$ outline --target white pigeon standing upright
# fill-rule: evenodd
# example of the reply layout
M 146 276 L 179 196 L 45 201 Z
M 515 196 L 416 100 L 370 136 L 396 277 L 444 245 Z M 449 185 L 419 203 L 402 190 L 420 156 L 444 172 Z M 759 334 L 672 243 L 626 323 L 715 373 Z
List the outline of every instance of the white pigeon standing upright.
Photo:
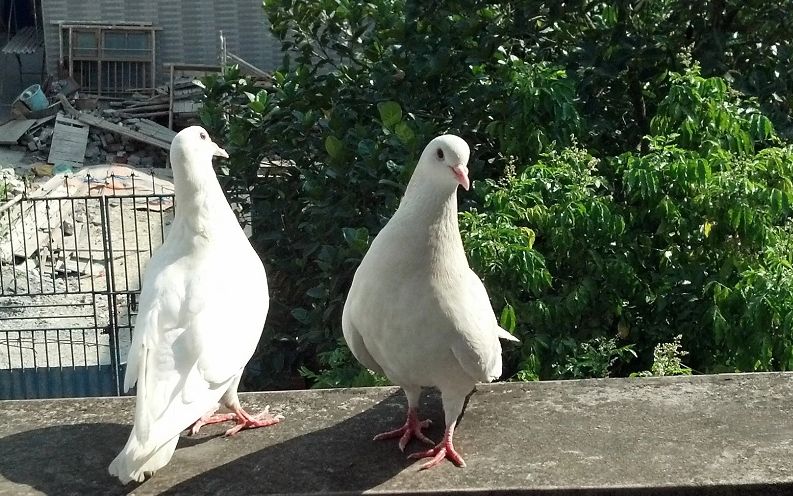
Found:
M 195 125 L 179 132 L 173 140 L 170 151 L 176 198 L 176 213 L 167 239 L 151 258 L 144 274 L 137 318 L 127 364 L 124 387 L 127 391 L 138 382 L 134 426 L 125 447 L 109 466 L 109 472 L 125 483 L 143 480 L 168 463 L 174 452 L 180 433 L 191 425 L 193 434 L 203 425 L 235 419 L 237 424 L 225 433 L 231 435 L 243 429 L 272 425 L 281 419 L 266 412 L 254 418 L 242 409 L 237 394 L 237 388 L 245 365 L 253 354 L 263 328 L 269 305 L 266 275 L 261 261 L 243 232 L 217 181 L 212 164 L 213 156 L 228 157 L 227 153 L 212 141 L 204 129 Z M 221 404 L 234 413 L 213 415 Z
M 434 467 L 447 457 L 458 466 L 466 465 L 451 443 L 455 425 L 464 405 L 465 399 L 477 382 L 494 380 L 502 374 L 500 338 L 517 341 L 515 337 L 499 327 L 484 285 L 469 267 L 458 228 L 456 192 L 458 185 L 469 188 L 468 168 L 469 148 L 463 139 L 453 135 L 444 135 L 433 139 L 423 151 L 397 211 L 374 240 L 356 272 L 344 309 L 342 323 L 344 336 L 355 357 L 367 368 L 386 375 L 390 381 L 402 387 L 406 394 L 408 403 L 407 421 L 401 428 L 378 435 L 375 440 L 400 437 L 399 446 L 402 452 L 412 437 L 434 445 L 421 431 L 429 425 L 429 420 L 419 421 L 417 411 L 422 386 L 436 386 L 442 393 L 446 427 L 443 441 L 430 450 L 413 454 L 409 458 L 433 457 L 421 469 Z

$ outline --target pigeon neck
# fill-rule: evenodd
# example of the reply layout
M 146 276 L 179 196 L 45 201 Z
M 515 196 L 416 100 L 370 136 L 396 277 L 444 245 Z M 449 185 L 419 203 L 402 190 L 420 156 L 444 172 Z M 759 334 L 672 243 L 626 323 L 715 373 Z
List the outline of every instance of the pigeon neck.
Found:
M 174 178 L 176 206 L 175 221 L 183 222 L 196 230 L 210 232 L 204 227 L 213 223 L 220 217 L 234 216 L 229 206 L 211 167 L 201 168 L 210 172 L 203 174 L 191 173 L 180 167 L 174 167 L 173 172 Z
M 395 215 L 415 226 L 427 226 L 442 238 L 453 237 L 459 239 L 456 188 L 446 192 L 441 192 L 437 189 L 423 184 L 409 184 L 405 194 Z

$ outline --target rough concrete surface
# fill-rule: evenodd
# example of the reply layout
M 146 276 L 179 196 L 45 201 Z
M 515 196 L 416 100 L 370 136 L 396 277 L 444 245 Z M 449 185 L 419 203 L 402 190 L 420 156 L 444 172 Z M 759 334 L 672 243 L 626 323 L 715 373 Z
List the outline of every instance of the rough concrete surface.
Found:
M 373 435 L 403 422 L 405 396 L 395 388 L 269 392 L 242 394 L 242 404 L 252 413 L 268 406 L 287 417 L 279 425 L 240 433 L 231 439 L 219 436 L 228 425 L 211 426 L 194 438 L 183 437 L 170 464 L 145 483 L 122 486 L 108 475 L 105 468 L 126 441 L 132 418 L 133 398 L 6 401 L 0 404 L 0 495 L 55 494 L 291 494 L 346 493 L 405 494 L 463 492 L 472 494 L 605 495 L 669 495 L 673 494 L 764 495 L 793 494 L 793 374 L 778 373 L 674 378 L 618 379 L 531 383 L 508 383 L 480 386 L 470 400 L 455 436 L 455 444 L 469 466 L 460 469 L 447 462 L 429 471 L 417 472 L 418 463 L 406 460 L 394 441 L 372 442 Z M 428 436 L 439 441 L 444 423 L 438 394 L 424 395 L 420 415 L 434 420 Z M 422 447 L 414 440 L 405 451 L 412 452 Z

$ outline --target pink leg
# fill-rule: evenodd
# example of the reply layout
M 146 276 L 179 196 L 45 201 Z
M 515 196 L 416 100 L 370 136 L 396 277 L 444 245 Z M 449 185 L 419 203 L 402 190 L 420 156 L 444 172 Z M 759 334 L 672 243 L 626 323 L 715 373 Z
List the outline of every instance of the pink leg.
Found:
M 406 422 L 402 427 L 376 435 L 373 439 L 374 441 L 399 437 L 399 448 L 403 453 L 406 446 L 410 440 L 414 437 L 425 443 L 432 445 L 435 443 L 422 433 L 422 429 L 429 427 L 431 421 L 427 419 L 419 422 L 416 408 L 409 408 Z
M 216 415 L 214 414 L 216 410 L 212 410 L 197 420 L 189 429 L 189 435 L 195 435 L 199 432 L 200 428 L 204 426 L 236 419 L 236 415 L 233 413 L 229 413 Z
M 236 425 L 225 432 L 225 436 L 232 436 L 242 430 L 269 426 L 279 423 L 284 417 L 281 415 L 273 415 L 269 413 L 269 405 L 262 412 L 254 417 L 249 415 L 245 410 L 240 407 L 234 411 L 236 417 L 237 423 Z
M 447 428 L 444 436 L 444 440 L 436 446 L 426 451 L 412 454 L 407 457 L 410 459 L 417 459 L 431 457 L 433 458 L 418 469 L 423 470 L 431 468 L 439 464 L 447 458 L 459 467 L 465 467 L 465 463 L 461 456 L 456 451 L 453 446 L 452 440 L 455 423 L 451 423 Z

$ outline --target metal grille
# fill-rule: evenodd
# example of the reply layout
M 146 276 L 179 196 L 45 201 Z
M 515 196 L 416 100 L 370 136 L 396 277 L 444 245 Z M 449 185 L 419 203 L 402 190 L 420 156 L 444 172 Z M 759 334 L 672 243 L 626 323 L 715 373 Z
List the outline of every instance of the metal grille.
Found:
M 86 173 L 68 176 L 56 176 L 36 192 L 23 191 L 14 195 L 8 180 L 0 177 L 0 399 L 120 395 L 126 355 L 131 338 L 143 270 L 152 253 L 162 242 L 173 215 L 173 190 L 169 183 L 146 173 L 115 174 L 112 167 L 100 167 L 96 174 Z

